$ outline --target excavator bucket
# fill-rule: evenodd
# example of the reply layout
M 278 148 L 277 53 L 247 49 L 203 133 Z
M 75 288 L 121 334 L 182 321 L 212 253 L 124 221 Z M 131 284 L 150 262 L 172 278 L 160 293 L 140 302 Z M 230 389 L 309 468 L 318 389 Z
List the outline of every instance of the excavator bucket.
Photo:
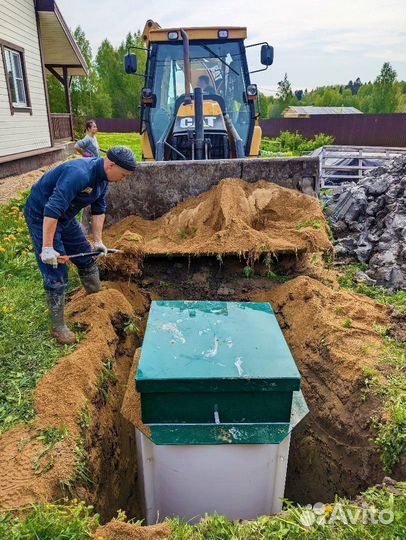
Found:
M 263 180 L 316 197 L 320 191 L 319 174 L 319 161 L 317 157 L 300 157 L 296 158 L 280 158 L 270 159 L 266 158 L 248 159 L 188 161 L 176 161 L 140 163 L 134 173 L 124 182 L 111 184 L 108 196 L 108 211 L 105 224 L 109 226 L 131 215 L 136 215 L 149 220 L 156 219 L 184 201 L 208 191 L 219 183 L 222 179 L 229 178 L 241 179 L 251 183 Z

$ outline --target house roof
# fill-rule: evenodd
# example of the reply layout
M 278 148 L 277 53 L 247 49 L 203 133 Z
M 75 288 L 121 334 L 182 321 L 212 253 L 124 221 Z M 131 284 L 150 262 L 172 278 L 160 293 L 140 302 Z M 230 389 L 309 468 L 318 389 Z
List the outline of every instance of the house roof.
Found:
M 53 0 L 36 0 L 35 5 L 39 20 L 39 27 L 42 45 L 43 57 L 43 61 L 46 67 L 50 66 L 61 75 L 65 65 L 69 76 L 75 75 L 84 76 L 88 74 L 88 68 L 86 62 L 55 1 Z
M 334 114 L 362 114 L 362 112 L 354 107 L 329 107 L 307 106 L 289 106 L 283 111 L 283 115 L 288 114 L 300 115 L 307 116 L 319 115 Z

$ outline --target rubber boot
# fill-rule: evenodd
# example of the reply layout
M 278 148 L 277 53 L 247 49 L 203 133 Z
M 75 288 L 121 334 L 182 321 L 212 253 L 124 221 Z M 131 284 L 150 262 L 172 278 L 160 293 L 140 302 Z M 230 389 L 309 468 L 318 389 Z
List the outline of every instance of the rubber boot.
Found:
M 60 344 L 73 344 L 76 340 L 76 336 L 66 325 L 64 319 L 65 293 L 61 292 L 46 290 L 49 308 L 51 323 L 51 333 Z
M 90 294 L 98 292 L 102 290 L 102 286 L 99 275 L 99 271 L 98 267 L 96 263 L 88 267 L 84 268 L 78 268 L 78 272 L 80 277 L 81 282 L 87 294 Z

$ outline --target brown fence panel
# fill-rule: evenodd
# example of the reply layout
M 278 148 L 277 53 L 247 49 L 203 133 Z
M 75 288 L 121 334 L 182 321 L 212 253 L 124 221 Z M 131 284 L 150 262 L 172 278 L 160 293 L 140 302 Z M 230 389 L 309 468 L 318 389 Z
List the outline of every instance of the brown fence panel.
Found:
M 95 118 L 99 131 L 104 132 L 128 133 L 135 132 L 139 132 L 140 128 L 140 121 L 136 119 L 129 119 L 107 118 Z
M 406 147 L 406 114 L 400 113 L 398 114 L 387 114 L 373 115 L 365 114 L 321 115 L 308 118 L 276 118 L 261 121 L 263 135 L 269 137 L 277 137 L 281 131 L 297 131 L 309 139 L 321 132 L 334 136 L 336 144 L 348 145 L 402 147 Z M 117 132 L 122 133 L 139 132 L 140 122 L 136 119 L 96 118 L 99 131 L 106 132 Z
M 383 114 L 375 115 L 365 114 L 321 115 L 308 118 L 276 118 L 261 121 L 263 135 L 269 137 L 277 137 L 281 131 L 299 132 L 308 139 L 321 132 L 334 136 L 335 144 L 368 146 L 406 147 L 406 114 L 399 113 L 397 114 Z

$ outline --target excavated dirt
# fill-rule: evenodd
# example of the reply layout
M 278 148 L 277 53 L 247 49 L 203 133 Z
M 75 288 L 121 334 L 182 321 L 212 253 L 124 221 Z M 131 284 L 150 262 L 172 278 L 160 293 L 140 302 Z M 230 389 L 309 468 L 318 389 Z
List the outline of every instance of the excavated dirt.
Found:
M 103 367 L 103 363 L 114 358 L 119 353 L 120 337 L 115 327 L 120 328 L 125 320 L 133 316 L 133 308 L 122 294 L 115 290 L 106 290 L 94 295 L 84 297 L 82 292 L 66 307 L 71 322 L 87 329 L 86 337 L 72 354 L 62 359 L 44 377 L 38 385 L 35 394 L 35 405 L 37 416 L 31 425 L 16 428 L 2 435 L 0 455 L 0 508 L 4 510 L 25 506 L 34 502 L 56 499 L 63 495 L 62 484 L 69 485 L 74 477 L 77 460 L 75 453 L 78 438 L 83 434 L 79 422 L 81 412 L 85 406 L 94 411 L 92 401 L 96 402 L 100 393 L 99 380 Z M 56 427 L 66 432 L 66 437 L 52 448 L 47 450 L 40 460 L 39 470 L 34 467 L 38 457 L 46 448 L 38 437 L 42 434 L 41 430 Z M 99 418 L 98 422 L 107 426 L 107 419 Z M 122 376 L 127 381 L 128 370 Z M 134 343 L 130 348 L 132 353 L 135 347 Z
M 268 301 L 272 304 L 282 329 L 302 376 L 302 388 L 311 412 L 293 433 L 286 490 L 286 496 L 302 503 L 333 500 L 339 485 L 341 495 L 352 496 L 381 479 L 383 475 L 382 466 L 377 450 L 369 440 L 374 437 L 375 430 L 372 425 L 372 417 L 380 415 L 380 402 L 374 397 L 363 395 L 365 388 L 365 369 L 381 370 L 384 340 L 374 327 L 388 325 L 392 313 L 389 307 L 377 304 L 366 297 L 349 292 L 335 291 L 315 280 L 308 277 L 299 277 L 267 293 L 259 293 L 253 296 L 253 301 Z
M 326 252 L 332 249 L 328 236 L 328 228 L 318 200 L 304 194 L 263 181 L 251 184 L 239 179 L 225 179 L 208 192 L 188 200 L 173 209 L 163 216 L 153 221 L 145 220 L 137 216 L 130 216 L 109 228 L 105 234 L 106 241 L 110 244 L 125 250 L 137 259 L 140 252 L 146 255 L 244 255 L 254 260 L 264 253 L 276 256 L 287 253 L 292 254 L 307 252 Z M 106 259 L 107 268 L 117 270 L 118 264 L 114 263 L 115 256 Z M 140 266 L 136 263 L 133 274 L 137 274 Z M 122 256 L 120 262 L 125 263 L 126 256 Z
M 131 523 L 116 521 L 110 521 L 107 525 L 101 526 L 95 531 L 94 538 L 98 540 L 102 539 L 109 540 L 161 540 L 169 537 L 171 532 L 168 524 L 163 523 L 154 525 L 147 527 L 142 527 Z

